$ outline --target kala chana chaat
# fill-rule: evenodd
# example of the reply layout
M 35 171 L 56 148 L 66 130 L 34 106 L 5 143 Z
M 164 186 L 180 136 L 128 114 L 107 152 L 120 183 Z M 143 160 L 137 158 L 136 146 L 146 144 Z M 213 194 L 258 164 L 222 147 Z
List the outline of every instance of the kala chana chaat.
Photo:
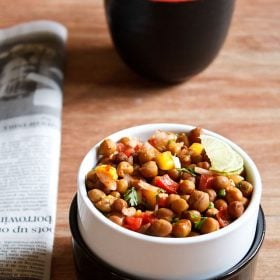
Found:
M 248 205 L 253 189 L 252 184 L 245 180 L 245 175 L 243 159 L 226 143 L 212 136 L 204 135 L 201 128 L 195 128 L 187 133 L 177 133 L 162 131 L 156 131 L 145 143 L 134 137 L 123 137 L 117 143 L 107 138 L 100 145 L 98 153 L 99 159 L 98 163 L 86 176 L 86 185 L 89 198 L 97 209 L 101 211 L 106 217 L 115 223 L 130 230 L 149 235 L 164 237 L 188 237 L 213 232 L 228 225 L 242 215 Z

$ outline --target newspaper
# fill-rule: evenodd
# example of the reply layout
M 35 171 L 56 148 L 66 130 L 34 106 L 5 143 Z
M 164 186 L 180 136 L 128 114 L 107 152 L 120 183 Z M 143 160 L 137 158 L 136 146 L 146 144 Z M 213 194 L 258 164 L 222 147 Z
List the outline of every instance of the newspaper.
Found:
M 63 68 L 65 52 L 64 48 L 67 36 L 67 30 L 61 24 L 50 21 L 35 21 L 0 30 L 0 279 L 33 279 L 50 279 L 51 258 L 53 246 L 56 212 L 60 151 Z

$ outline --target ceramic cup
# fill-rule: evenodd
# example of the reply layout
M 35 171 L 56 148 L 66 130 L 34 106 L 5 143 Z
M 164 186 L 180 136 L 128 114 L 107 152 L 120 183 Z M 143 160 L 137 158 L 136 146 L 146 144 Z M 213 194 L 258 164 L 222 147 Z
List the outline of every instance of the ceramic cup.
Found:
M 117 51 L 127 65 L 138 73 L 151 79 L 161 81 L 174 83 L 183 81 L 199 73 L 207 67 L 217 55 L 223 44 L 229 29 L 234 8 L 235 0 L 105 0 L 105 6 L 106 16 L 112 40 Z
M 260 175 L 257 168 L 252 160 L 246 152 L 228 139 L 213 132 L 203 129 L 204 134 L 216 137 L 229 144 L 243 158 L 248 179 L 253 184 L 254 188 L 250 203 L 243 215 L 229 225 L 215 232 L 189 238 L 165 238 L 146 235 L 131 231 L 115 224 L 108 219 L 98 210 L 94 206 L 88 197 L 85 182 L 85 175 L 97 164 L 97 150 L 101 142 L 97 143 L 88 153 L 82 161 L 78 174 L 77 206 L 78 205 L 77 221 L 80 234 L 87 247 L 101 260 L 119 271 L 140 279 L 158 280 L 162 279 L 175 280 L 187 280 L 206 279 L 220 275 L 240 262 L 250 249 L 255 236 L 261 196 L 262 187 Z M 178 124 L 150 124 L 130 128 L 120 131 L 106 137 L 116 141 L 125 136 L 135 136 L 144 141 L 157 130 L 162 130 L 176 132 L 189 132 L 193 126 Z

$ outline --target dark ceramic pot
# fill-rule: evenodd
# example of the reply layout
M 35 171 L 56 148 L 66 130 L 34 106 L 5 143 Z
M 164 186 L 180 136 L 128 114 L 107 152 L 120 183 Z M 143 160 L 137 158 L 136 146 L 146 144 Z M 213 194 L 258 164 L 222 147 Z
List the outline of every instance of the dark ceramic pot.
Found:
M 155 1 L 151 0 L 104 0 L 105 6 L 106 16 L 112 40 L 117 51 L 121 57 L 128 66 L 139 74 L 154 80 L 175 83 L 183 81 L 199 73 L 203 70 L 214 60 L 221 48 L 224 42 L 228 32 L 234 8 L 235 0 L 197 0 L 191 1 L 187 0 L 177 2 L 173 0 L 169 2 L 159 0 Z
M 88 249 L 81 236 L 78 228 L 77 219 L 77 199 L 75 195 L 70 208 L 69 219 L 73 243 L 73 252 L 77 275 L 78 280 L 138 280 L 142 279 L 132 277 L 124 274 L 124 273 L 117 270 L 98 258 L 95 254 Z M 257 256 L 263 242 L 265 234 L 265 217 L 262 209 L 260 206 L 259 212 L 255 237 L 253 244 L 245 257 L 236 265 L 222 274 L 214 278 L 210 278 L 207 280 L 253 280 L 255 269 L 257 262 Z

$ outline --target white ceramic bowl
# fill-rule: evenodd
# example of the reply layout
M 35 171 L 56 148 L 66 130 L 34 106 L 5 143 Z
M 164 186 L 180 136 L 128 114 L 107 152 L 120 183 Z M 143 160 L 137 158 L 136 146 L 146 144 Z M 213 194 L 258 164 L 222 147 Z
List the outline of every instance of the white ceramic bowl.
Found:
M 186 280 L 206 279 L 219 275 L 239 262 L 247 253 L 254 239 L 261 196 L 262 187 L 260 175 L 252 159 L 238 146 L 222 136 L 204 129 L 203 133 L 217 137 L 226 142 L 243 157 L 248 179 L 254 186 L 254 190 L 250 204 L 242 216 L 228 226 L 212 233 L 188 238 L 164 238 L 145 235 L 128 230 L 115 224 L 105 217 L 100 211 L 96 209 L 87 196 L 85 184 L 85 175 L 96 165 L 97 157 L 97 149 L 101 141 L 90 150 L 81 163 L 78 175 L 78 226 L 82 237 L 87 245 L 97 256 L 110 265 L 134 277 L 143 279 Z M 123 130 L 106 137 L 116 141 L 125 136 L 135 136 L 144 141 L 158 129 L 176 132 L 189 132 L 194 127 L 186 125 L 163 123 L 165 124 L 151 124 L 134 127 Z

